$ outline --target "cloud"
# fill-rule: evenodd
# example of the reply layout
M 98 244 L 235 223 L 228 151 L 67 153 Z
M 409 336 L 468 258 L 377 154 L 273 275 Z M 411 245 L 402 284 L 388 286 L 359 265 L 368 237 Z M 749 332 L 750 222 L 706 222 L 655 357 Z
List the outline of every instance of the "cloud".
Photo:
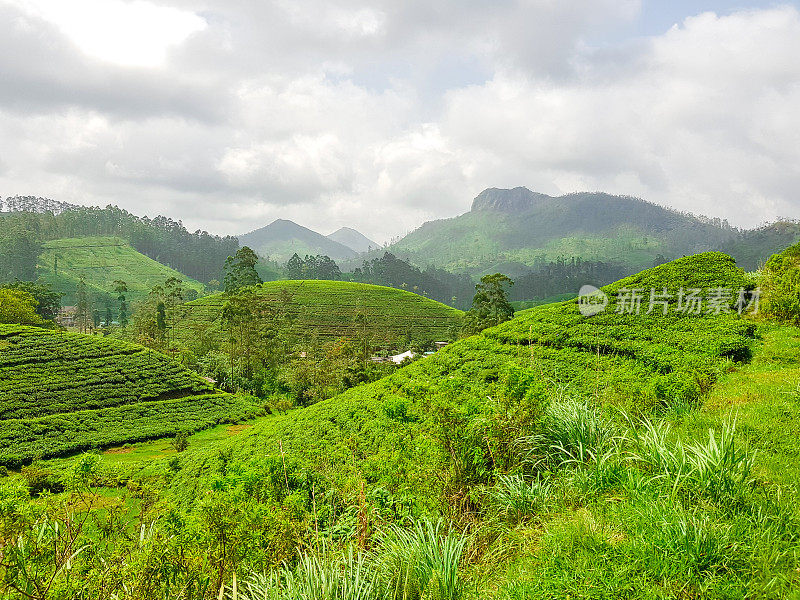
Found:
M 800 121 L 795 111 L 800 95 L 800 14 L 792 7 L 693 16 L 661 35 L 636 39 L 614 38 L 614 32 L 639 18 L 639 1 L 460 1 L 359 2 L 206 0 L 202 5 L 184 0 L 145 5 L 205 26 L 174 30 L 177 42 L 162 35 L 158 60 L 137 66 L 113 64 L 54 21 L 0 0 L 0 163 L 0 193 L 36 194 L 90 204 L 114 203 L 139 214 L 163 213 L 218 233 L 244 233 L 280 216 L 326 232 L 342 225 L 354 226 L 378 241 L 406 232 L 428 219 L 451 216 L 468 209 L 472 198 L 484 188 L 522 185 L 551 194 L 590 189 L 637 195 L 672 207 L 726 217 L 742 226 L 778 216 L 800 216 L 794 192 L 800 178 Z

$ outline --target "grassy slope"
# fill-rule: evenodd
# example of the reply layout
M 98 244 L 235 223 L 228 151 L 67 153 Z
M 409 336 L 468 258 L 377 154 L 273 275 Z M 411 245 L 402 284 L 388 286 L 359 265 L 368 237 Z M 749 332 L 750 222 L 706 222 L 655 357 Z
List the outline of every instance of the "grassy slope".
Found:
M 425 342 L 450 339 L 459 323 L 462 312 L 414 293 L 392 288 L 361 283 L 305 280 L 301 281 L 284 280 L 262 284 L 261 292 L 269 301 L 278 301 L 285 290 L 291 299 L 289 311 L 296 316 L 295 327 L 309 337 L 316 334 L 324 338 L 360 335 L 361 329 L 353 322 L 358 313 L 367 314 L 367 331 L 374 344 L 380 345 L 408 335 L 412 341 Z M 201 327 L 219 323 L 220 312 L 225 300 L 224 294 L 214 294 L 186 304 L 183 308 L 185 316 L 178 325 L 178 336 L 185 338 Z
M 170 499 L 193 507 L 199 497 L 258 486 L 259 476 L 284 485 L 287 466 L 292 489 L 315 482 L 321 531 L 331 532 L 329 502 L 342 521 L 362 515 L 376 528 L 395 511 L 439 511 L 466 518 L 470 533 L 467 598 L 787 598 L 800 587 L 800 519 L 797 507 L 797 482 L 800 329 L 787 327 L 755 327 L 733 316 L 703 315 L 690 322 L 670 317 L 636 321 L 579 317 L 571 302 L 528 310 L 509 323 L 453 345 L 382 380 L 305 409 L 261 419 L 235 436 L 221 429 L 192 439 L 192 448 L 180 460 L 180 472 L 173 478 L 163 461 L 149 462 L 140 477 L 165 477 Z M 627 407 L 632 423 L 618 418 L 619 442 L 599 461 L 569 463 L 538 473 L 545 483 L 528 501 L 522 520 L 514 520 L 493 500 L 499 474 L 505 471 L 503 439 L 514 441 L 522 432 L 515 417 L 520 407 L 556 404 L 565 396 L 600 400 L 606 414 L 620 416 L 610 405 Z M 640 451 L 624 424 L 634 424 L 639 413 L 672 425 L 671 442 L 708 443 L 710 427 L 718 433 L 731 418 L 737 418 L 736 439 L 757 451 L 753 480 L 724 492 L 654 471 L 633 456 Z M 713 254 L 685 259 L 615 284 L 610 291 L 623 285 L 738 286 L 745 281 L 729 259 Z M 118 467 L 130 466 L 124 454 L 106 457 Z M 349 504 L 346 511 L 333 503 L 342 497 Z M 529 424 L 541 433 L 545 420 Z M 142 447 L 141 455 L 148 461 L 152 453 Z
M 237 417 L 252 414 L 245 404 L 228 394 L 220 394 L 202 378 L 166 357 L 134 344 L 74 333 L 66 333 L 21 326 L 3 325 L 0 329 L 0 464 L 15 464 L 38 457 L 56 456 L 83 449 L 174 434 L 179 429 L 196 430 L 233 416 Z
M 508 403 L 535 403 L 560 390 L 576 397 L 593 398 L 635 410 L 646 409 L 680 399 L 689 402 L 707 390 L 732 356 L 742 359 L 749 353 L 753 327 L 734 315 L 684 317 L 671 313 L 667 316 L 615 316 L 612 312 L 588 318 L 580 316 L 574 301 L 531 309 L 510 322 L 454 344 L 378 382 L 353 389 L 334 398 L 271 420 L 240 437 L 232 451 L 244 457 L 274 452 L 278 439 L 311 462 L 326 465 L 334 463 L 353 464 L 354 453 L 367 481 L 390 488 L 397 493 L 410 493 L 425 497 L 438 497 L 448 483 L 430 478 L 430 469 L 444 469 L 452 457 L 437 443 L 419 443 L 416 435 L 437 439 L 451 431 L 463 434 L 462 444 L 471 437 L 464 429 L 486 419 L 488 429 L 499 425 Z M 722 285 L 738 287 L 746 281 L 729 257 L 715 252 L 682 259 L 607 286 L 609 292 L 624 286 L 664 285 L 707 288 Z M 492 463 L 490 452 L 478 460 Z M 445 431 L 439 431 L 442 421 L 449 422 Z
M 40 278 L 57 290 L 66 294 L 61 304 L 75 305 L 75 290 L 81 275 L 85 277 L 88 289 L 96 299 L 116 296 L 113 290 L 115 280 L 126 281 L 129 290 L 128 299 L 133 300 L 146 296 L 154 285 L 161 284 L 171 276 L 183 280 L 184 287 L 194 289 L 199 292 L 203 291 L 202 284 L 138 252 L 122 239 L 114 237 L 85 237 L 55 240 L 45 243 L 45 249 L 39 259 L 37 270 Z M 58 274 L 54 274 L 54 263 L 58 256 Z

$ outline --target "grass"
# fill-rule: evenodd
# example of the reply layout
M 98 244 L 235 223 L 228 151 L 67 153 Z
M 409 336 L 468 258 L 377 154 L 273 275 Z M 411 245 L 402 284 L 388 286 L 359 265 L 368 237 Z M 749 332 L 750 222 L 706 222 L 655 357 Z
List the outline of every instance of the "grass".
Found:
M 138 252 L 123 239 L 115 237 L 83 237 L 62 239 L 46 242 L 38 261 L 37 272 L 40 280 L 52 286 L 55 290 L 66 294 L 61 303 L 68 306 L 76 304 L 76 289 L 81 276 L 85 278 L 87 288 L 96 300 L 112 298 L 115 314 L 117 307 L 113 281 L 120 280 L 125 281 L 129 290 L 127 294 L 128 301 L 140 299 L 146 296 L 155 285 L 161 284 L 170 277 L 175 277 L 183 281 L 183 286 L 203 294 L 204 288 L 202 284 Z M 96 306 L 100 311 L 104 315 L 104 306 Z

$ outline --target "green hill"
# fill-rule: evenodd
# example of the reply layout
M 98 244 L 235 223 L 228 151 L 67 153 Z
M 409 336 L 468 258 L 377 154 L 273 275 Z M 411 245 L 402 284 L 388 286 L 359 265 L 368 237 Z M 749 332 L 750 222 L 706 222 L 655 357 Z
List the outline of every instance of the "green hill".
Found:
M 98 534 L 70 565 L 81 577 L 57 574 L 65 596 L 99 595 L 109 580 L 145 582 L 139 597 L 165 597 L 175 589 L 200 589 L 208 597 L 238 596 L 286 599 L 328 591 L 330 597 L 487 599 L 622 598 L 791 598 L 800 583 L 797 426 L 800 415 L 800 329 L 756 323 L 739 315 L 731 303 L 751 282 L 726 254 L 705 252 L 654 268 L 604 287 L 611 300 L 604 312 L 584 317 L 575 300 L 534 308 L 502 325 L 456 343 L 385 378 L 308 407 L 262 418 L 247 428 L 192 440 L 192 448 L 178 456 L 139 447 L 140 465 L 109 454 L 99 466 L 89 456 L 60 466 L 66 474 L 102 475 L 102 483 L 79 498 L 103 501 L 96 515 Z M 31 474 L 5 483 L 8 528 L 35 521 L 38 499 L 30 499 Z M 625 299 L 631 289 L 673 291 L 663 310 L 627 313 Z M 678 310 L 678 291 L 699 288 L 705 305 L 697 313 Z M 710 303 L 722 289 L 731 291 L 731 302 Z M 119 527 L 108 527 L 108 514 L 120 514 Z M 65 505 L 57 505 L 47 516 L 64 513 Z M 159 497 L 145 506 L 145 492 Z M 40 529 L 24 538 L 31 545 Z M 124 552 L 128 561 L 110 561 Z
M 14 465 L 40 457 L 57 456 L 81 450 L 170 435 L 181 430 L 193 431 L 221 422 L 255 414 L 253 408 L 234 396 L 219 393 L 205 380 L 169 358 L 134 344 L 93 336 L 12 325 L 0 325 L 0 464 Z
M 45 242 L 44 249 L 38 261 L 37 272 L 40 279 L 65 295 L 62 301 L 62 305 L 74 305 L 76 289 L 80 277 L 84 276 L 88 290 L 97 302 L 107 297 L 116 298 L 113 282 L 117 280 L 126 281 L 129 291 L 127 295 L 130 301 L 145 297 L 155 285 L 160 284 L 172 276 L 182 280 L 184 287 L 202 293 L 204 288 L 202 284 L 138 252 L 122 239 L 115 237 L 84 237 L 61 239 Z
M 588 318 L 580 314 L 575 300 L 529 309 L 509 322 L 453 344 L 377 382 L 357 387 L 333 398 L 266 422 L 230 449 L 242 459 L 272 454 L 278 439 L 299 456 L 325 463 L 348 462 L 355 443 L 366 479 L 398 496 L 442 498 L 456 469 L 462 479 L 476 484 L 496 467 L 500 469 L 514 439 L 534 424 L 536 411 L 551 398 L 565 398 L 610 404 L 638 413 L 696 403 L 731 363 L 748 360 L 755 326 L 733 313 L 692 315 L 676 312 L 674 298 L 667 314 L 617 314 L 618 303 L 613 299 L 605 312 Z M 612 296 L 624 288 L 698 288 L 709 291 L 721 287 L 736 289 L 747 285 L 747 279 L 731 258 L 721 253 L 707 253 L 674 261 L 603 288 Z M 498 445 L 494 451 L 487 446 L 487 436 Z M 443 471 L 450 473 L 433 479 L 430 473 Z M 431 440 L 423 445 L 417 441 L 420 434 Z
M 287 311 L 294 317 L 294 327 L 306 339 L 317 335 L 321 338 L 358 337 L 365 332 L 374 345 L 391 345 L 399 340 L 421 343 L 452 339 L 459 329 L 462 312 L 414 293 L 393 288 L 352 282 L 305 280 L 284 280 L 263 283 L 259 290 L 266 302 L 286 302 Z M 208 327 L 210 332 L 219 331 L 219 319 L 226 295 L 220 293 L 203 297 L 182 306 L 183 315 L 178 326 L 177 337 L 187 343 L 194 333 Z M 357 315 L 364 315 L 367 320 L 356 323 Z
M 744 231 L 731 240 L 721 246 L 722 251 L 735 257 L 739 267 L 749 271 L 760 270 L 771 256 L 800 241 L 800 222 L 786 221 L 779 221 L 752 230 Z

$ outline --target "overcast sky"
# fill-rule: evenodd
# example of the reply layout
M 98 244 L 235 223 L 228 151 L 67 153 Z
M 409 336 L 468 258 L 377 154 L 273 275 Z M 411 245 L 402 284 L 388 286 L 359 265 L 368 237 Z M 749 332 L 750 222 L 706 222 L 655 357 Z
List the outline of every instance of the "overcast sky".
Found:
M 139 215 L 163 214 L 215 233 L 243 233 L 283 217 L 326 233 L 348 224 L 381 242 L 409 231 L 424 221 L 464 213 L 482 188 L 523 186 L 549 194 L 596 190 L 633 195 L 675 208 L 726 218 L 734 225 L 751 227 L 780 216 L 800 218 L 800 15 L 797 2 L 653 0 L 391 0 L 367 2 L 306 0 L 0 0 L 0 195 L 36 195 L 83 204 L 116 204 Z

